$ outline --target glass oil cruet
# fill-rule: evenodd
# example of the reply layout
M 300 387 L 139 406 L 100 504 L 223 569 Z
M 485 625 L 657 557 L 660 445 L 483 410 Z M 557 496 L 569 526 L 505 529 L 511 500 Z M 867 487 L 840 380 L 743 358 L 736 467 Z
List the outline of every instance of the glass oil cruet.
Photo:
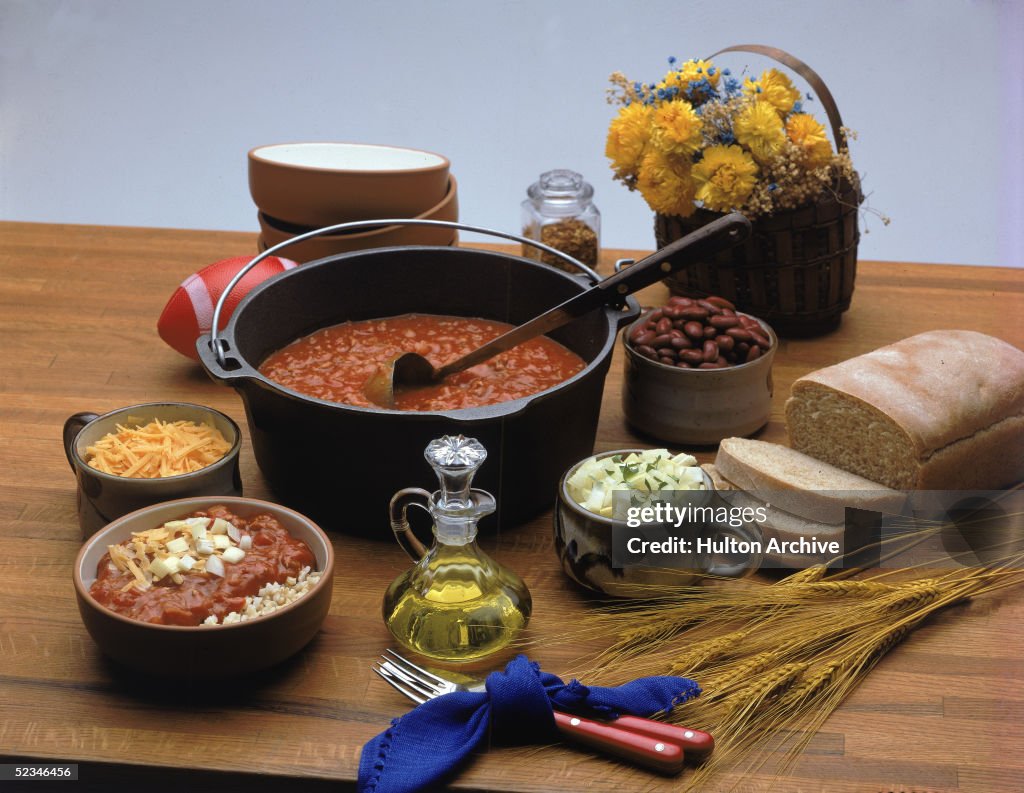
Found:
M 488 492 L 470 487 L 472 478 L 487 456 L 485 448 L 475 439 L 457 435 L 431 441 L 424 454 L 439 479 L 440 489 L 432 494 L 420 488 L 408 488 L 398 491 L 390 502 L 390 520 L 396 538 L 416 564 L 393 581 L 383 600 L 383 618 L 394 637 L 405 647 L 424 656 L 447 661 L 470 661 L 503 649 L 528 622 L 533 602 L 525 584 L 516 574 L 494 561 L 476 545 L 477 521 L 496 510 L 495 498 Z M 407 511 L 410 506 L 425 508 L 433 518 L 434 543 L 429 550 L 415 537 L 408 524 Z

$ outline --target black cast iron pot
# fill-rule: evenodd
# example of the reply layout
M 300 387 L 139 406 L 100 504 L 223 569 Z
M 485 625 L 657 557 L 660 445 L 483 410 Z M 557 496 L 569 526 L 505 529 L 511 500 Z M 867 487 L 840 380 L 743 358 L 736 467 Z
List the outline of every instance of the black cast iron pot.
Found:
M 223 361 L 212 351 L 208 334 L 197 345 L 203 365 L 214 380 L 231 386 L 242 396 L 257 463 L 281 502 L 310 516 L 327 529 L 372 536 L 388 531 L 388 504 L 395 490 L 413 485 L 435 490 L 434 476 L 422 455 L 428 442 L 443 435 L 459 433 L 478 438 L 490 453 L 473 484 L 494 493 L 499 507 L 491 526 L 513 526 L 552 506 L 560 476 L 570 466 L 593 451 L 604 382 L 619 327 L 639 315 L 632 298 L 626 310 L 610 308 L 594 311 L 549 335 L 586 360 L 585 370 L 555 387 L 526 398 L 484 407 L 443 412 L 412 412 L 349 406 L 309 397 L 279 385 L 260 374 L 256 368 L 270 353 L 317 329 L 344 322 L 416 312 L 480 317 L 518 325 L 587 288 L 593 281 L 528 259 L 489 251 L 443 247 L 404 247 L 358 251 L 305 264 L 260 284 L 239 304 L 218 340 Z

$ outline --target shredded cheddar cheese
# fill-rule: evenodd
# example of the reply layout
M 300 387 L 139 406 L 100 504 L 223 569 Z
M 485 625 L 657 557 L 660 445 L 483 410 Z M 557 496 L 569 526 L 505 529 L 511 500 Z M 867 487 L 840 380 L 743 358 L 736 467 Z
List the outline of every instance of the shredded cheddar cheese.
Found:
M 156 420 L 142 427 L 127 427 L 117 424 L 117 432 L 108 434 L 86 449 L 86 461 L 91 467 L 108 474 L 131 478 L 156 478 L 179 475 L 199 470 L 221 459 L 232 447 L 217 429 L 205 423 L 198 425 L 190 421 L 163 422 Z

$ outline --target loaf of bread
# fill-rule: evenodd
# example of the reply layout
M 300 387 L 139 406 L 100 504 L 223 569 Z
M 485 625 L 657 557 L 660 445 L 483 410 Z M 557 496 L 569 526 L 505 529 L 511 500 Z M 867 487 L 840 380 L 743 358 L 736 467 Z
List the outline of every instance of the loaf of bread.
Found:
M 901 510 L 905 499 L 899 492 L 779 444 L 742 438 L 728 438 L 721 441 L 714 465 L 713 481 L 717 477 L 770 503 L 772 511 L 779 510 L 821 525 L 834 525 L 844 523 L 846 506 L 875 511 L 894 512 Z
M 1003 341 L 974 331 L 946 330 L 923 333 L 799 378 L 784 409 L 791 447 L 886 486 L 901 489 L 995 489 L 1024 480 L 1024 352 Z

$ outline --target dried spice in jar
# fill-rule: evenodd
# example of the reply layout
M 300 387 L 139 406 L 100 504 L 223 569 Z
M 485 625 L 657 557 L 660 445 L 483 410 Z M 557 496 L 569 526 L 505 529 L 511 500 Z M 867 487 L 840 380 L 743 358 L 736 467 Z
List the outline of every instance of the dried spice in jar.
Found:
M 561 251 L 589 266 L 597 266 L 599 250 L 600 214 L 592 201 L 593 187 L 578 173 L 568 170 L 547 171 L 527 189 L 528 197 L 522 204 L 523 235 Z M 523 256 L 570 271 L 574 270 L 570 264 L 546 251 L 524 244 Z

